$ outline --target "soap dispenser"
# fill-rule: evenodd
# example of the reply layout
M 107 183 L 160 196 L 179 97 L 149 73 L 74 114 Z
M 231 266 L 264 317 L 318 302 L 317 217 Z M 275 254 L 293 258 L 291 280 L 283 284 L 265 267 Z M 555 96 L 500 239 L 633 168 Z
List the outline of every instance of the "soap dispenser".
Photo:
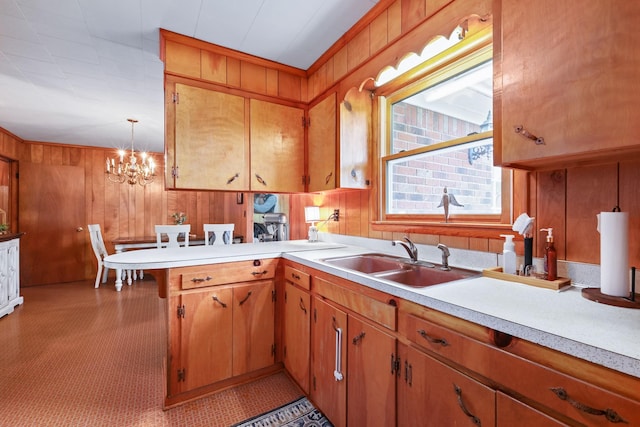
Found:
M 539 230 L 547 232 L 545 252 L 544 259 L 544 264 L 545 278 L 552 281 L 557 279 L 557 253 L 554 244 L 553 232 L 553 228 L 544 228 Z
M 500 235 L 505 238 L 505 242 L 503 246 L 503 272 L 509 274 L 516 274 L 516 260 L 515 245 L 513 241 L 514 235 Z

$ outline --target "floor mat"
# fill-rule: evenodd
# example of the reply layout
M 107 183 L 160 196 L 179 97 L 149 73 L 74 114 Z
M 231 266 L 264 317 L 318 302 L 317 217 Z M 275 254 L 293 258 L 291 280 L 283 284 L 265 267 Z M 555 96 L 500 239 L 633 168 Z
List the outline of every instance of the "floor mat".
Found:
M 328 427 L 332 427 L 332 425 L 320 411 L 313 406 L 306 397 L 302 397 L 294 401 L 271 411 L 234 425 L 231 427 Z

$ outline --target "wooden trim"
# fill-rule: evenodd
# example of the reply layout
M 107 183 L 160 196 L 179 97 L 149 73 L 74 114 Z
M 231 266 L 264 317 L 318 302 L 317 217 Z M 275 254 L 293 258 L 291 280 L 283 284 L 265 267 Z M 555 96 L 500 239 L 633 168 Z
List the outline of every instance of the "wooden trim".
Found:
M 160 31 L 160 46 L 161 50 L 160 59 L 164 62 L 166 58 L 164 56 L 164 48 L 167 39 L 184 45 L 194 47 L 199 49 L 233 58 L 250 63 L 281 71 L 305 78 L 309 77 L 307 71 L 301 69 L 265 59 L 239 51 L 227 48 L 207 42 L 183 35 L 161 28 Z

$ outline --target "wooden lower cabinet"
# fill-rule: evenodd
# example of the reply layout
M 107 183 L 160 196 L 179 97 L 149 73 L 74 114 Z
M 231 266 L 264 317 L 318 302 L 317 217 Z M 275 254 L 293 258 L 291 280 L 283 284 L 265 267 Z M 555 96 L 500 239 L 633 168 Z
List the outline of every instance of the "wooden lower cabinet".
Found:
M 313 384 L 311 391 L 312 400 L 335 426 L 395 426 L 395 368 L 396 338 L 391 334 L 319 297 L 314 297 L 312 374 Z
M 270 259 L 171 269 L 167 273 L 168 291 L 168 328 L 166 407 L 187 401 L 276 369 L 275 359 L 275 271 L 278 259 Z
M 191 390 L 226 379 L 232 376 L 232 351 L 233 347 L 232 312 L 233 288 L 212 287 L 198 292 L 186 293 L 180 296 L 178 305 L 185 316 L 178 318 L 179 314 L 175 314 L 180 332 L 180 345 L 175 372 L 170 372 L 170 390 L 175 394 Z
M 171 364 L 175 371 L 169 373 L 169 386 L 170 394 L 183 393 L 227 379 L 264 368 L 274 364 L 274 317 L 275 309 L 273 297 L 274 285 L 273 279 L 227 286 L 213 286 L 183 293 L 177 297 L 179 314 L 175 315 L 176 328 L 180 331 L 179 347 L 172 352 L 176 357 Z
M 275 310 L 274 287 L 274 282 L 271 280 L 233 286 L 233 376 L 237 376 L 273 365 L 275 356 L 274 339 L 275 334 L 274 327 Z
M 496 418 L 497 426 L 542 427 L 558 427 L 567 425 L 501 392 L 497 392 L 496 397 Z
M 396 388 L 396 337 L 352 315 L 348 315 L 348 331 L 346 343 L 347 348 L 347 425 L 352 426 L 395 426 L 396 404 L 395 398 Z
M 321 410 L 335 427 L 346 427 L 347 407 L 346 403 L 347 393 L 347 373 L 345 372 L 347 355 L 347 348 L 345 343 L 347 335 L 347 315 L 345 311 L 341 310 L 325 301 L 320 297 L 313 297 L 313 308 L 312 339 L 313 343 L 312 360 L 312 385 L 310 395 L 317 408 Z
M 310 367 L 310 339 L 311 297 L 309 292 L 297 287 L 292 283 L 286 280 L 285 285 L 284 320 L 283 325 L 283 342 L 284 364 L 285 368 L 291 376 L 308 396 L 310 391 L 309 387 Z
M 397 422 L 398 427 L 413 426 L 417 427 L 467 425 L 495 426 L 495 390 L 469 377 L 415 348 L 405 344 L 399 344 L 400 376 L 398 381 Z

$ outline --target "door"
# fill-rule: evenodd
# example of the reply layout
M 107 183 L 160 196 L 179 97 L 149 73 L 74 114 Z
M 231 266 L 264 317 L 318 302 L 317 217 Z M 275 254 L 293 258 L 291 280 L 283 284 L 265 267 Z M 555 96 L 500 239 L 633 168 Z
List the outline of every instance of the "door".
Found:
M 325 414 L 334 426 L 339 427 L 346 426 L 346 400 L 347 382 L 346 361 L 347 349 L 346 345 L 347 333 L 347 317 L 346 313 L 336 308 L 316 296 L 314 300 L 312 377 L 313 381 L 311 392 L 312 399 L 317 405 L 319 410 Z
M 240 375 L 273 365 L 275 358 L 274 348 L 275 334 L 274 327 L 275 317 L 274 280 L 254 282 L 246 285 L 235 285 L 233 300 L 233 376 Z
M 174 188 L 193 189 L 213 189 L 233 191 L 240 191 L 249 189 L 248 167 L 249 143 L 245 130 L 245 101 L 243 97 L 176 83 L 177 99 L 175 106 L 175 167 L 177 167 Z
M 182 379 L 181 392 L 190 390 L 232 377 L 232 313 L 233 309 L 232 300 L 233 290 L 229 288 L 222 288 L 210 287 L 200 292 L 190 293 L 184 293 L 181 298 L 184 309 L 184 317 L 181 321 L 181 353 Z
M 28 286 L 85 280 L 85 250 L 89 236 L 86 230 L 84 168 L 76 166 L 50 165 L 20 162 L 19 203 L 20 231 L 26 233 L 21 239 L 21 280 L 23 286 Z
M 250 185 L 252 191 L 263 192 L 304 192 L 304 187 L 303 177 L 304 173 L 304 109 L 258 100 L 250 99 L 251 176 Z
M 307 168 L 309 177 L 308 186 L 308 191 L 312 192 L 336 189 L 336 94 L 334 92 L 319 103 L 309 109 L 308 144 L 308 153 Z
M 400 367 L 401 376 L 398 380 L 398 427 L 415 426 L 413 427 L 468 426 L 478 425 L 489 426 L 495 425 L 495 391 L 412 347 L 405 345 L 399 345 Z
M 287 281 L 285 285 L 284 326 L 284 364 L 286 369 L 302 389 L 305 394 L 309 395 L 310 337 L 310 294 Z
M 348 363 L 348 400 L 347 404 L 348 412 L 348 426 L 362 425 L 371 426 L 377 425 L 390 426 L 395 425 L 396 415 L 396 372 L 394 363 L 396 351 L 396 339 L 392 336 L 373 326 L 358 319 L 353 316 L 348 316 L 348 323 L 347 355 Z

